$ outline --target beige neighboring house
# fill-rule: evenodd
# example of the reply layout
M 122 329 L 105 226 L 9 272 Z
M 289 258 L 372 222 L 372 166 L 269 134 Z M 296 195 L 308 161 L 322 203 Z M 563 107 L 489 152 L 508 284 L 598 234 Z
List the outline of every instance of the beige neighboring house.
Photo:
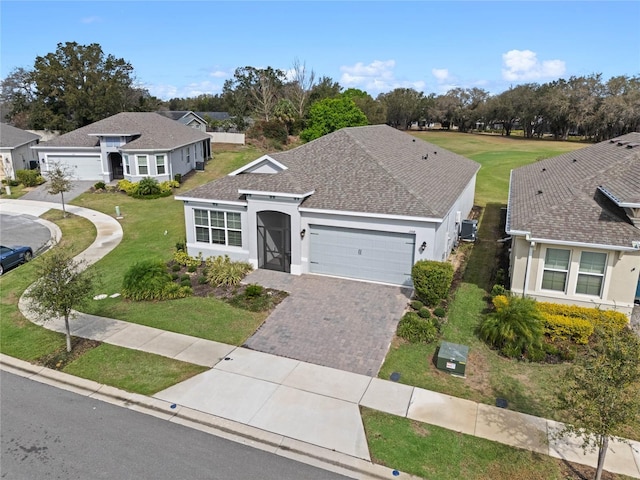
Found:
M 511 236 L 510 268 L 511 292 L 533 297 L 540 301 L 613 309 L 630 314 L 640 297 L 640 133 L 636 132 L 516 169 L 511 172 L 506 232 Z
M 40 139 L 40 136 L 4 123 L 0 123 L 0 180 L 9 179 L 16 180 L 16 170 L 25 170 L 38 168 L 38 159 L 37 154 L 30 148 L 37 145 Z
M 385 125 L 342 128 L 291 150 L 265 155 L 226 176 L 177 196 L 184 204 L 187 245 L 189 254 L 208 256 L 227 255 L 234 260 L 248 261 L 256 268 L 281 271 L 296 275 L 310 273 L 398 285 L 411 285 L 411 270 L 415 262 L 424 259 L 446 261 L 457 243 L 462 222 L 473 208 L 476 177 L 480 165 L 469 159 Z

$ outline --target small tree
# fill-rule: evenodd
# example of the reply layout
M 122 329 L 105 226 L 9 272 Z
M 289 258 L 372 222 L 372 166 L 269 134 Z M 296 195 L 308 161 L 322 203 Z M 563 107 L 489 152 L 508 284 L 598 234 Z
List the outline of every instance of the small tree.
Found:
M 559 388 L 559 408 L 569 414 L 572 424 L 566 425 L 556 434 L 560 437 L 573 436 L 581 438 L 583 451 L 598 449 L 598 459 L 595 480 L 600 480 L 610 439 L 615 439 L 620 427 L 638 419 L 640 415 L 640 397 L 639 393 L 640 377 L 640 340 L 626 327 L 623 331 L 609 330 L 600 330 L 595 333 L 596 340 L 568 371 L 566 377 Z
M 71 182 L 73 177 L 72 171 L 69 167 L 58 162 L 52 162 L 49 166 L 48 171 L 46 175 L 49 181 L 48 193 L 54 195 L 61 194 L 61 200 L 63 211 L 63 217 L 66 217 L 66 213 L 64 199 L 64 193 L 70 191 L 72 186 Z
M 71 352 L 71 337 L 69 321 L 74 309 L 83 305 L 88 299 L 94 287 L 95 281 L 94 275 L 84 270 L 87 264 L 83 261 L 77 261 L 72 258 L 68 249 L 56 248 L 49 254 L 43 257 L 39 265 L 39 279 L 28 291 L 26 295 L 32 302 L 31 309 L 40 317 L 46 319 L 53 317 L 63 317 L 65 321 L 67 350 Z

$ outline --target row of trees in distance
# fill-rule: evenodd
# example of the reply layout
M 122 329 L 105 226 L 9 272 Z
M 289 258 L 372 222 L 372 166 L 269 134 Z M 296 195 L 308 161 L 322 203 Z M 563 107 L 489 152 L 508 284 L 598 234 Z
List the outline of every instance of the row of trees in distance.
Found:
M 137 87 L 132 66 L 126 60 L 105 54 L 99 44 L 82 45 L 69 42 L 58 44 L 56 51 L 36 58 L 32 69 L 16 68 L 0 83 L 0 103 L 3 119 L 21 128 L 69 131 L 123 111 L 189 110 L 201 112 L 228 112 L 233 120 L 224 124 L 210 123 L 224 129 L 232 125 L 243 130 L 250 119 L 272 135 L 299 135 L 306 141 L 344 126 L 385 123 L 404 130 L 415 124 L 424 127 L 434 125 L 466 132 L 473 130 L 497 130 L 509 136 L 513 129 L 521 129 L 526 137 L 532 138 L 551 133 L 556 139 L 566 139 L 572 134 L 598 141 L 640 129 L 640 76 L 618 76 L 605 80 L 598 74 L 562 79 L 542 84 L 531 83 L 514 86 L 494 96 L 481 88 L 454 88 L 443 94 L 426 94 L 411 88 L 398 88 L 374 97 L 359 89 L 345 89 L 330 77 L 316 78 L 315 72 L 295 58 L 289 73 L 273 68 L 239 67 L 231 78 L 226 80 L 221 94 L 205 94 L 190 98 L 176 98 L 166 101 L 154 97 L 145 89 Z

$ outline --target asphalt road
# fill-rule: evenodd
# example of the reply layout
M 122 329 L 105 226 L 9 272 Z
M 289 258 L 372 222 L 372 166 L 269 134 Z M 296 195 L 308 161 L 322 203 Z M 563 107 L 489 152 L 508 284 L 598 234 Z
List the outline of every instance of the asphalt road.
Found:
M 5 246 L 22 245 L 30 246 L 35 254 L 51 239 L 51 233 L 47 227 L 37 222 L 37 218 L 30 215 L 14 215 L 0 214 L 0 242 Z
M 4 372 L 0 372 L 0 448 L 0 478 L 9 480 L 56 479 L 73 480 L 125 479 L 184 480 L 289 480 L 330 480 L 348 478 L 336 474 L 147 415 L 69 392 Z

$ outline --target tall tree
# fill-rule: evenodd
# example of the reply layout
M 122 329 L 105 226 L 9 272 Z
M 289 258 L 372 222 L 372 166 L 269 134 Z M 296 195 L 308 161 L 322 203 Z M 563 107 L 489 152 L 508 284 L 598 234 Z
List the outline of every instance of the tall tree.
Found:
M 248 66 L 236 69 L 233 80 L 226 81 L 223 90 L 225 95 L 232 98 L 232 103 L 236 108 L 234 114 L 244 116 L 248 114 L 253 116 L 258 120 L 270 121 L 275 107 L 282 97 L 285 78 L 285 73 L 281 70 L 270 67 L 260 69 Z
M 596 341 L 586 346 L 586 354 L 579 358 L 568 372 L 559 388 L 559 408 L 569 414 L 572 421 L 557 432 L 560 437 L 573 436 L 581 438 L 583 450 L 598 450 L 598 459 L 595 480 L 600 480 L 610 439 L 616 439 L 619 429 L 640 416 L 640 361 L 640 340 L 628 327 L 618 331 L 600 331 L 596 333 Z
M 65 324 L 67 353 L 72 351 L 70 326 L 69 321 L 73 314 L 74 310 L 83 305 L 88 299 L 95 285 L 96 279 L 93 274 L 84 270 L 86 264 L 82 261 L 77 261 L 72 258 L 69 249 L 59 248 L 54 248 L 51 252 L 42 257 L 38 265 L 39 273 L 39 280 L 26 292 L 27 298 L 32 301 L 28 308 L 45 320 L 58 317 L 64 318 Z
M 133 83 L 132 73 L 133 69 L 129 63 L 112 55 L 105 55 L 99 44 L 81 45 L 74 42 L 58 43 L 56 52 L 37 57 L 30 76 L 35 90 L 31 122 L 35 128 L 44 128 L 66 132 L 86 125 L 123 111 L 131 110 L 128 93 Z
M 363 126 L 368 124 L 367 117 L 356 105 L 351 99 L 342 97 L 337 98 L 328 98 L 314 103 L 310 109 L 307 128 L 301 132 L 300 138 L 307 142 L 315 139 L 345 127 L 356 126 Z
M 29 128 L 29 111 L 34 98 L 34 88 L 30 76 L 30 72 L 22 68 L 16 68 L 6 77 L 2 81 L 0 85 L 0 101 L 6 114 L 6 118 L 0 119 L 2 121 L 8 120 L 16 127 L 24 129 Z
M 342 96 L 351 98 L 358 107 L 367 117 L 369 124 L 372 125 L 382 124 L 386 123 L 386 115 L 387 117 L 386 107 L 383 103 L 374 99 L 367 92 L 357 89 L 351 88 L 346 90 L 342 94 Z
M 418 121 L 421 113 L 421 104 L 424 97 L 423 93 L 410 88 L 398 88 L 388 93 L 379 95 L 377 99 L 385 105 L 387 112 L 387 123 L 393 127 L 405 130 L 409 128 L 412 122 Z
M 342 88 L 339 83 L 334 81 L 331 77 L 323 76 L 319 80 L 313 87 L 309 96 L 309 104 L 311 105 L 316 102 L 328 98 L 336 98 L 341 94 Z
M 295 58 L 293 64 L 290 77 L 290 82 L 287 86 L 286 91 L 286 95 L 295 107 L 299 119 L 304 118 L 308 106 L 310 94 L 315 84 L 315 72 L 312 70 L 308 71 L 304 62 L 300 63 L 299 59 Z

